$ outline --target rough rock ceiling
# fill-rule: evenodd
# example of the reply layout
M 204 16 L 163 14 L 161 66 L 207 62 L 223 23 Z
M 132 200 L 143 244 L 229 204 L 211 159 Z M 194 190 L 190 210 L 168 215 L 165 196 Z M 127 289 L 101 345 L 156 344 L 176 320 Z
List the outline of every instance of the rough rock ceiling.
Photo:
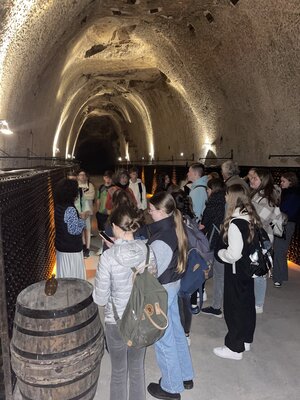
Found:
M 243 164 L 255 165 L 282 164 L 296 165 L 300 163 L 300 157 L 268 159 L 269 154 L 299 155 L 300 139 L 299 81 L 300 5 L 299 0 L 280 1 L 276 0 L 111 0 L 1 0 L 0 5 L 0 118 L 7 119 L 17 134 L 12 138 L 0 138 L 0 147 L 10 154 L 24 154 L 27 147 L 35 153 L 66 156 L 75 152 L 80 130 L 88 119 L 98 117 L 109 118 L 118 136 L 119 153 L 135 161 L 143 157 L 165 160 L 176 159 L 182 151 L 188 160 L 203 158 L 209 153 L 221 158 L 233 150 L 235 159 Z

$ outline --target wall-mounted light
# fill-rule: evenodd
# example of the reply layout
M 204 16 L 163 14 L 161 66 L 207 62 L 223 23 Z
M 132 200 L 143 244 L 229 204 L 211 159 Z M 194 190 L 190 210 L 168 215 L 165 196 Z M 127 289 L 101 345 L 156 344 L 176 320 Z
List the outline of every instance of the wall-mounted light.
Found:
M 13 134 L 13 133 L 12 129 L 11 131 L 6 120 L 0 120 L 0 133 L 7 135 L 9 135 Z
M 142 160 L 144 160 L 144 157 L 142 157 Z
M 67 154 L 67 158 L 70 159 L 71 159 L 72 155 L 71 157 L 71 154 Z
M 122 161 L 122 157 L 118 157 L 118 161 Z
M 182 153 L 181 151 L 180 156 L 183 157 L 184 155 L 183 151 Z

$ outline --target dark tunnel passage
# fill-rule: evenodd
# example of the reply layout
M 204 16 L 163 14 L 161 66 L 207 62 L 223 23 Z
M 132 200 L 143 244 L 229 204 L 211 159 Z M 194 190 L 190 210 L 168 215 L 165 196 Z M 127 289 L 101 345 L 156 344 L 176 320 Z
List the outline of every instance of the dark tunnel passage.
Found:
M 76 160 L 80 162 L 80 166 L 90 174 L 102 174 L 107 169 L 113 169 L 116 163 L 119 152 L 119 148 L 118 135 L 111 119 L 106 116 L 101 116 L 97 117 L 93 117 L 86 120 L 80 132 L 75 152 Z

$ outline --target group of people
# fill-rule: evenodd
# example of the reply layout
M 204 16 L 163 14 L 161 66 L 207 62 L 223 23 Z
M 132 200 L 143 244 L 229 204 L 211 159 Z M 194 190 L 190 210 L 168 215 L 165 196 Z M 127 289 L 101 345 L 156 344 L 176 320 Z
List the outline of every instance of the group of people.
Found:
M 256 226 L 264 227 L 274 245 L 274 264 L 273 277 L 274 287 L 279 287 L 288 279 L 287 260 L 288 246 L 300 214 L 300 195 L 297 177 L 292 171 L 282 174 L 280 187 L 274 185 L 270 172 L 252 168 L 245 180 L 240 177 L 237 164 L 230 160 L 222 164 L 222 177 L 216 173 L 206 175 L 204 165 L 196 163 L 190 166 L 187 176 L 188 182 L 183 189 L 179 189 L 165 176 L 155 193 L 147 203 L 145 187 L 139 179 L 137 169 L 119 171 L 113 179 L 111 171 L 104 172 L 103 184 L 98 190 L 96 202 L 98 230 L 105 230 L 112 242 L 104 240 L 95 280 L 93 296 L 96 303 L 105 307 L 106 340 L 112 367 L 110 390 L 110 400 L 141 400 L 146 398 L 146 391 L 144 367 L 145 350 L 128 347 L 121 338 L 114 317 L 113 302 L 121 319 L 132 289 L 133 268 L 145 263 L 147 251 L 146 242 L 150 247 L 151 270 L 168 292 L 168 316 L 169 324 L 162 338 L 155 343 L 155 352 L 162 379 L 148 385 L 147 390 L 154 397 L 160 399 L 181 399 L 180 393 L 193 388 L 194 375 L 188 340 L 189 332 L 185 332 L 181 322 L 178 303 L 181 279 L 186 271 L 189 244 L 186 233 L 185 214 L 189 216 L 206 235 L 214 252 L 213 269 L 213 299 L 211 307 L 202 308 L 201 313 L 222 317 L 223 312 L 228 329 L 224 345 L 213 349 L 218 357 L 242 360 L 243 352 L 250 350 L 256 323 L 256 313 L 262 313 L 267 277 L 250 278 L 245 272 L 245 264 L 249 262 L 249 248 L 254 236 Z M 82 243 L 82 230 L 86 229 L 86 221 L 91 215 L 90 210 L 79 211 L 75 205 L 80 195 L 77 182 L 66 179 L 57 190 L 55 213 L 57 261 L 57 277 L 70 273 L 67 267 L 79 265 L 83 260 Z M 288 215 L 284 238 L 274 237 L 272 225 L 281 211 Z M 195 314 L 200 312 L 202 291 L 201 287 L 199 296 L 195 292 L 191 297 L 191 311 Z M 153 223 L 145 224 L 145 210 Z M 181 209 L 178 200 L 184 205 Z M 84 274 L 76 277 L 84 278 Z

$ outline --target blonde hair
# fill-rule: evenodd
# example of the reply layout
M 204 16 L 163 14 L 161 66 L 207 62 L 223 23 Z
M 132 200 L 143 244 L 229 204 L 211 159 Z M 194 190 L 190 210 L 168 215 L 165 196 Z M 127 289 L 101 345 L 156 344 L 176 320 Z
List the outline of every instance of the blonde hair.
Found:
M 223 238 L 225 242 L 227 242 L 228 236 L 228 231 L 231 220 L 232 220 L 235 209 L 239 208 L 241 214 L 249 214 L 249 235 L 246 242 L 250 243 L 253 239 L 254 235 L 255 225 L 261 227 L 261 222 L 259 217 L 251 201 L 251 199 L 246 189 L 242 185 L 238 184 L 234 184 L 227 188 L 227 200 L 226 198 L 227 207 L 223 227 Z
M 188 243 L 186 235 L 184 228 L 182 217 L 180 211 L 176 208 L 176 204 L 174 199 L 169 193 L 163 192 L 159 192 L 150 199 L 150 203 L 158 210 L 164 211 L 168 215 L 174 215 L 175 229 L 178 242 L 178 255 L 177 272 L 181 274 L 185 271 L 187 261 Z

